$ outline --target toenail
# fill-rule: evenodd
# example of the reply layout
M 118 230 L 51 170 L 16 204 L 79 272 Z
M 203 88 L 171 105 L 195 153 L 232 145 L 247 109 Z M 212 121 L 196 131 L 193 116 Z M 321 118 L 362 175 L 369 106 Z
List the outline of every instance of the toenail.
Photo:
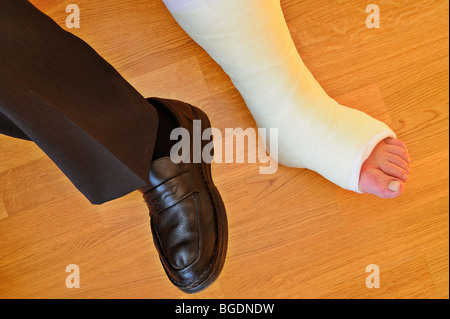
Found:
M 391 181 L 388 187 L 389 189 L 390 190 L 394 192 L 398 192 L 400 188 L 401 183 L 398 181 L 392 181 L 392 183 Z
M 407 180 L 407 176 L 408 175 L 404 174 L 403 173 L 402 180 L 406 181 Z

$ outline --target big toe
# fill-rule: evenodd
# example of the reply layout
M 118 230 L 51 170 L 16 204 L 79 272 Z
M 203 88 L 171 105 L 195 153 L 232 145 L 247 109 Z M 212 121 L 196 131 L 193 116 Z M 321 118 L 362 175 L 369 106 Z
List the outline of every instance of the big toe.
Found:
M 402 194 L 404 190 L 405 186 L 404 182 L 389 175 L 385 173 L 379 169 L 374 168 L 365 171 L 361 176 L 360 181 L 360 189 L 363 193 L 367 193 L 375 195 L 382 198 L 394 198 Z

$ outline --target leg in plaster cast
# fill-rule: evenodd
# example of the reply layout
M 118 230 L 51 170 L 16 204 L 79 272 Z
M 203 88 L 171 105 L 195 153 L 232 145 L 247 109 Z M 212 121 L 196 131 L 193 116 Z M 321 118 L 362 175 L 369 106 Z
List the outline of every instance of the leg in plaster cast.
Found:
M 402 193 L 410 172 L 409 156 L 406 147 L 388 126 L 362 112 L 341 105 L 328 96 L 304 64 L 292 40 L 283 15 L 279 0 L 163 0 L 171 13 L 182 28 L 223 68 L 243 97 L 258 126 L 264 128 L 279 128 L 278 157 L 280 163 L 287 166 L 311 169 L 343 188 L 361 193 L 369 193 L 384 198 L 394 198 Z

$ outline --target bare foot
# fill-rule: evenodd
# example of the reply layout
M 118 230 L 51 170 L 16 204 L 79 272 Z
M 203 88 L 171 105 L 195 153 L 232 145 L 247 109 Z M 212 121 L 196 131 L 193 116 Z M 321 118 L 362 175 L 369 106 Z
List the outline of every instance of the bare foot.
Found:
M 406 147 L 404 143 L 397 139 L 387 138 L 379 143 L 374 149 L 369 157 L 363 164 L 361 169 L 359 185 L 361 191 L 365 193 L 370 193 L 382 198 L 394 198 L 398 196 L 403 192 L 405 185 L 410 173 L 410 158 Z

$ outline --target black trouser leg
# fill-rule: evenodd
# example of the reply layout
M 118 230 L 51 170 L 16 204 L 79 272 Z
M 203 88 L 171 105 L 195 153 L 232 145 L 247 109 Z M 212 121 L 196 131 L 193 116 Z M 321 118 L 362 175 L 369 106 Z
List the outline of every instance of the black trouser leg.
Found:
M 94 204 L 99 204 L 122 196 L 146 185 L 158 128 L 158 116 L 156 110 L 109 64 L 82 40 L 60 28 L 56 23 L 25 0 L 0 0 L 0 132 L 16 137 L 32 140 L 46 153 L 84 195 Z
M 2 113 L 0 111 L 0 134 L 8 135 L 9 136 L 26 140 L 30 140 L 30 138 L 17 126 L 7 117 Z

